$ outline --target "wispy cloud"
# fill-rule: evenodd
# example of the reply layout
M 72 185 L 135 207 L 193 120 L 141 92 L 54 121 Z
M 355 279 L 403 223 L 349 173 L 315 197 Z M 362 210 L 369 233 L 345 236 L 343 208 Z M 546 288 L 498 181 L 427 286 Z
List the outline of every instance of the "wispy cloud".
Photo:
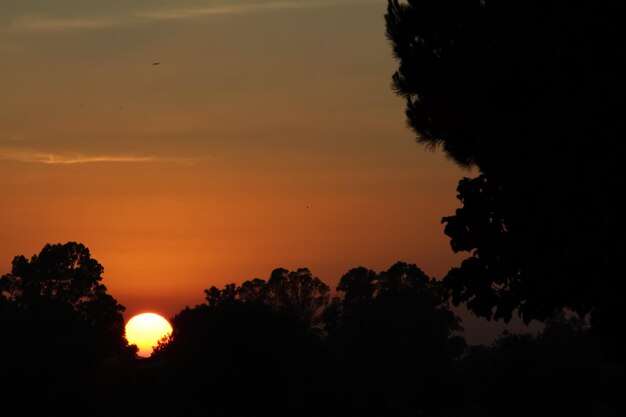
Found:
M 13 19 L 10 26 L 10 30 L 25 32 L 57 32 L 83 30 L 103 29 L 126 24 L 131 23 L 128 18 L 116 18 L 108 16 L 71 18 L 61 18 L 45 16 L 26 16 Z
M 0 138 L 1 141 L 10 142 L 20 142 L 26 140 L 25 136 L 13 134 L 14 135 L 2 136 Z
M 92 163 L 111 162 L 153 162 L 158 160 L 154 157 L 118 156 L 112 156 L 108 155 L 100 156 L 78 156 L 70 157 L 51 154 L 41 154 L 32 156 L 30 159 L 23 159 L 24 162 L 37 162 L 54 165 L 54 164 L 67 165 Z
M 370 3 L 374 0 L 341 0 L 340 2 L 327 0 L 282 0 L 284 1 L 251 2 L 232 4 L 220 3 L 204 7 L 187 7 L 183 6 L 168 8 L 161 8 L 133 11 L 115 16 L 90 16 L 67 18 L 44 16 L 25 16 L 13 19 L 9 27 L 10 30 L 28 32 L 57 32 L 101 29 L 159 21 L 192 19 L 206 17 L 214 15 L 256 13 L 285 10 L 306 9 L 350 3 Z
M 154 156 L 120 155 L 96 155 L 74 154 L 69 153 L 63 154 L 28 150 L 0 149 L 0 160 L 21 162 L 28 163 L 37 163 L 51 165 L 68 165 L 98 163 L 143 163 L 166 162 L 190 165 L 193 163 L 190 159 L 174 158 L 162 158 Z
M 169 20 L 190 19 L 213 15 L 228 14 L 239 14 L 278 10 L 300 9 L 313 7 L 320 4 L 320 2 L 310 1 L 283 1 L 279 2 L 257 3 L 252 3 L 233 5 L 220 5 L 197 8 L 176 8 L 152 10 L 148 11 L 136 12 L 135 16 L 149 19 L 160 20 Z

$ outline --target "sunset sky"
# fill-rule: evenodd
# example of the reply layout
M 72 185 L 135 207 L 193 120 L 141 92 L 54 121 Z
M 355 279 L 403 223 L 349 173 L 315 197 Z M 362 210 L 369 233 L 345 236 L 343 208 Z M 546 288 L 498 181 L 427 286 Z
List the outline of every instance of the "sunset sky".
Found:
M 417 264 L 429 275 L 440 278 L 463 257 L 452 254 L 440 220 L 458 207 L 455 190 L 459 178 L 470 175 L 442 155 L 417 145 L 404 120 L 404 103 L 389 87 L 396 64 L 385 36 L 386 0 L 89 0 L 1 0 L 0 13 L 0 273 L 8 272 L 13 256 L 37 254 L 46 243 L 82 242 L 105 268 L 104 281 L 112 295 L 127 308 L 126 317 L 147 309 L 170 317 L 185 306 L 202 302 L 204 288 L 258 277 L 267 279 L 272 269 L 306 267 L 333 287 L 351 267 L 364 266 L 379 271 L 399 260 Z

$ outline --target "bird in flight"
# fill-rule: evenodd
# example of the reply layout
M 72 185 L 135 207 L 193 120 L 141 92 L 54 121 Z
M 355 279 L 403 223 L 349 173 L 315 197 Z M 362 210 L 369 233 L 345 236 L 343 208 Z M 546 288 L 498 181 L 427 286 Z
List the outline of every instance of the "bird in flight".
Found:
M 155 62 L 151 65 L 160 65 L 160 62 Z

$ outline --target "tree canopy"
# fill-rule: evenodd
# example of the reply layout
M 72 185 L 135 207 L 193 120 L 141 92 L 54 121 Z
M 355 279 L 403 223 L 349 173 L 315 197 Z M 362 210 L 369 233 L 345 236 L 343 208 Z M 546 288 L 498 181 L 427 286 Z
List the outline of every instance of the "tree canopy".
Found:
M 595 329 L 611 329 L 619 312 L 621 282 L 616 279 L 625 240 L 608 238 L 623 233 L 619 201 L 620 179 L 618 173 L 625 156 L 621 109 L 625 97 L 623 31 L 618 2 L 597 2 L 465 0 L 390 0 L 386 16 L 387 34 L 400 65 L 392 80 L 396 91 L 407 100 L 406 116 L 419 141 L 430 147 L 441 146 L 447 155 L 462 166 L 478 168 L 480 176 L 459 182 L 458 197 L 464 205 L 454 215 L 443 218 L 454 251 L 470 251 L 471 257 L 449 273 L 446 281 L 451 286 L 454 303 L 468 302 L 468 307 L 481 317 L 510 319 L 516 309 L 526 321 L 547 318 L 555 308 L 567 307 L 583 315 L 590 313 Z
M 88 248 L 82 244 L 73 242 L 62 244 L 46 244 L 40 253 L 32 256 L 30 260 L 23 256 L 17 256 L 13 259 L 11 272 L 0 277 L 0 299 L 13 314 L 31 322 L 36 328 L 47 333 L 46 326 L 51 323 L 56 328 L 71 324 L 82 329 L 80 344 L 88 348 L 91 354 L 104 355 L 119 354 L 127 349 L 124 337 L 124 320 L 122 314 L 125 308 L 110 295 L 102 281 L 103 267 L 92 257 Z
M 273 269 L 268 281 L 258 278 L 246 281 L 239 286 L 228 284 L 221 290 L 214 286 L 204 291 L 208 306 L 217 306 L 222 304 L 238 302 L 245 303 L 256 303 L 265 305 L 273 310 L 289 315 L 307 330 L 317 327 L 321 324 L 321 315 L 329 300 L 330 288 L 317 277 L 314 276 L 308 268 L 301 268 L 296 271 L 291 271 L 281 268 Z
M 360 415 L 411 415 L 421 410 L 435 410 L 448 393 L 441 389 L 446 379 L 451 378 L 451 364 L 463 351 L 466 345 L 464 339 L 455 332 L 462 330 L 459 318 L 449 309 L 448 296 L 441 282 L 429 277 L 417 265 L 398 262 L 385 271 L 378 273 L 363 267 L 352 269 L 342 276 L 337 288 L 338 296 L 327 309 L 325 315 L 330 346 L 336 350 L 348 381 L 344 394 Z M 385 381 L 376 387 L 376 395 L 370 395 L 370 389 L 380 381 Z
M 70 242 L 63 244 L 46 244 L 40 252 L 29 259 L 17 255 L 13 260 L 11 271 L 0 278 L 0 332 L 2 339 L 0 346 L 0 384 L 3 388 L 2 396 L 14 405 L 19 404 L 23 412 L 37 413 L 43 411 L 72 415 L 77 410 L 90 409 L 99 402 L 100 392 L 94 390 L 96 376 L 106 361 L 123 361 L 132 359 L 135 349 L 128 346 L 124 334 L 123 307 L 110 295 L 102 281 L 103 267 L 92 257 L 88 248 L 81 243 Z

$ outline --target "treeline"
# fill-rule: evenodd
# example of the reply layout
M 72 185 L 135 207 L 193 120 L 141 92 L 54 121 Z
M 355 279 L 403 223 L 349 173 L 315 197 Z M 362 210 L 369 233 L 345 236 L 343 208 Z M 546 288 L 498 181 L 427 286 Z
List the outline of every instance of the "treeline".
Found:
M 468 346 L 463 338 L 460 320 L 449 308 L 449 292 L 441 282 L 430 278 L 416 266 L 399 262 L 380 274 L 362 267 L 350 270 L 340 279 L 336 297 L 330 299 L 330 288 L 306 269 L 291 272 L 283 269 L 275 269 L 267 280 L 258 279 L 206 290 L 206 303 L 180 312 L 173 318 L 174 332 L 170 341 L 159 346 L 152 360 L 159 368 L 140 375 L 151 381 L 158 374 L 166 392 L 188 400 L 172 409 L 191 415 L 251 415 L 264 414 L 402 416 L 521 416 L 538 413 L 602 416 L 618 414 L 624 374 L 621 360 L 610 347 L 599 340 L 583 320 L 555 311 L 545 323 L 545 329 L 538 335 L 504 334 L 490 346 Z
M 460 319 L 449 309 L 450 290 L 414 265 L 398 262 L 386 271 L 377 272 L 361 267 L 346 272 L 332 297 L 330 288 L 307 269 L 273 271 L 267 280 L 258 279 L 205 290 L 205 302 L 192 308 L 186 307 L 171 319 L 174 329 L 171 339 L 163 341 L 150 359 L 138 359 L 123 337 L 122 308 L 101 283 L 102 268 L 83 245 L 72 243 L 46 246 L 38 256 L 14 258 L 12 272 L 0 278 L 0 362 L 3 404 L 22 413 L 45 410 L 79 415 L 170 415 L 193 416 L 299 415 L 432 416 L 522 416 L 539 413 L 599 416 L 618 415 L 623 387 L 623 357 L 595 334 L 582 320 L 554 311 L 539 336 L 504 334 L 490 346 L 468 346 L 464 341 Z

